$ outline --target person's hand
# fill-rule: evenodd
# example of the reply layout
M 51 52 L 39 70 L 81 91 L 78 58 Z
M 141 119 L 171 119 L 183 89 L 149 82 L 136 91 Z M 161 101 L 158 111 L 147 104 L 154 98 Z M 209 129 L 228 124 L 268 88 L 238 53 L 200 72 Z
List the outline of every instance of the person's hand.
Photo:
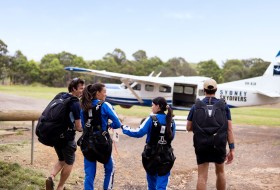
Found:
M 225 158 L 226 163 L 224 164 L 231 164 L 233 160 L 234 156 L 234 149 L 230 149 L 230 150 L 226 156 L 226 160 Z
M 83 130 L 83 128 L 82 127 L 78 128 L 75 126 L 74 130 L 79 131 L 77 132 L 82 132 Z
M 122 124 L 120 128 L 123 130 L 125 128 L 126 128 L 128 127 L 124 124 Z

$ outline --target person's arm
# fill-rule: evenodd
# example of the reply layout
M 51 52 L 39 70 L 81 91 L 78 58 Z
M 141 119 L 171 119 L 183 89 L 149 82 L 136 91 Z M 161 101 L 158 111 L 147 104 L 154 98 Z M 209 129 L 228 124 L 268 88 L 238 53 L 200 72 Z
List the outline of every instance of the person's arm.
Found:
M 192 121 L 187 120 L 186 130 L 188 131 L 192 131 Z
M 104 112 L 107 112 L 105 113 L 109 116 L 107 117 L 113 122 L 110 125 L 111 128 L 115 129 L 120 128 L 122 124 L 121 123 L 114 109 L 111 104 L 110 104 L 106 102 L 102 103 L 104 104 L 102 107 L 104 106 Z
M 81 122 L 81 119 L 77 119 L 79 120 L 75 120 L 75 130 L 79 131 L 80 132 L 84 131 L 83 130 Z
M 82 129 L 81 117 L 80 113 L 81 109 L 80 104 L 77 100 L 77 102 L 74 102 L 74 104 L 72 104 L 71 110 L 73 114 L 74 120 L 74 129 L 80 132 L 82 132 L 83 128 Z
M 235 146 L 234 141 L 234 136 L 233 132 L 232 121 L 230 120 L 228 120 L 228 131 L 227 129 L 228 136 L 229 152 L 226 157 L 226 164 L 228 164 L 232 163 L 234 156 L 234 150 Z
M 194 109 L 194 105 L 193 105 L 188 115 L 187 119 L 186 130 L 188 131 L 192 131 L 193 130 L 192 127 L 192 121 Z
M 150 125 L 151 127 L 152 125 L 152 121 L 151 117 L 149 117 L 138 127 L 140 128 L 130 128 L 129 126 L 123 125 L 122 124 L 122 129 L 123 133 L 131 137 L 140 138 L 144 136 L 144 135 L 148 133 Z

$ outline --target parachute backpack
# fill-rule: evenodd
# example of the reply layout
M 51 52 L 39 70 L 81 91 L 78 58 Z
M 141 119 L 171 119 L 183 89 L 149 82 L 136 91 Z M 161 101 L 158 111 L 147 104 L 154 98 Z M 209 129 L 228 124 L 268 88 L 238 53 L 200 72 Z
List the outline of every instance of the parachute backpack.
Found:
M 206 151 L 210 148 L 214 148 L 218 151 L 224 154 L 226 153 L 227 135 L 228 123 L 226 115 L 225 106 L 225 100 L 221 99 L 213 105 L 207 105 L 202 101 L 198 99 L 195 104 L 195 109 L 192 123 L 193 127 L 193 134 L 194 132 L 193 140 L 196 153 L 198 153 L 202 151 Z
M 176 158 L 173 152 L 173 148 L 171 146 L 171 142 L 167 142 L 165 139 L 165 132 L 166 126 L 161 125 L 155 115 L 150 116 L 152 117 L 153 123 L 151 134 L 151 139 L 149 143 L 145 145 L 144 150 L 142 154 L 142 163 L 144 167 L 144 168 L 148 174 L 153 175 L 163 176 L 167 174 L 172 168 L 174 164 Z
M 103 131 L 105 130 L 102 130 L 101 122 L 102 124 L 101 117 L 101 107 L 104 102 L 99 100 L 98 104 L 91 109 L 89 109 L 87 113 L 84 114 L 87 119 L 82 135 L 77 142 L 78 146 L 80 146 L 81 150 L 83 154 L 86 159 L 92 162 L 97 161 L 104 164 L 108 162 L 111 156 L 112 150 L 112 140 L 108 131 L 109 130 Z
M 57 94 L 51 102 L 50 102 L 42 113 L 40 117 L 36 126 L 36 134 L 38 137 L 39 142 L 43 144 L 48 146 L 61 145 L 65 144 L 67 141 L 65 134 L 65 133 L 70 125 L 71 127 L 71 122 L 69 114 L 70 114 L 70 102 L 77 101 L 79 101 L 77 97 L 72 96 L 65 99 L 61 98 L 66 94 L 68 94 L 66 92 L 62 92 L 58 94 Z

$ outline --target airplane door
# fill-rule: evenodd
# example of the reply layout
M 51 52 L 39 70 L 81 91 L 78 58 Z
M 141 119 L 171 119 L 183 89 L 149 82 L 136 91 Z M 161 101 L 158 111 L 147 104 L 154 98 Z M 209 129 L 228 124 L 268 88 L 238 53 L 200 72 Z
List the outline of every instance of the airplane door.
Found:
M 191 107 L 195 102 L 197 96 L 196 93 L 197 89 L 197 85 L 188 84 L 176 83 L 174 84 L 173 95 L 173 106 L 176 107 Z

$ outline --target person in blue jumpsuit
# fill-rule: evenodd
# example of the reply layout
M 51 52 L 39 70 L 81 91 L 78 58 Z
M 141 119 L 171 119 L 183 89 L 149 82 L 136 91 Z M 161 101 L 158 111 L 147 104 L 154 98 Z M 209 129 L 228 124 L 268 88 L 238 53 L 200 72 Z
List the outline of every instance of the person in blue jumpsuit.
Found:
M 173 139 L 174 139 L 176 127 L 174 122 L 170 122 L 172 121 L 172 110 L 167 104 L 166 100 L 162 97 L 158 97 L 152 100 L 152 114 L 156 115 L 157 118 L 160 124 L 166 126 L 166 130 L 165 132 L 170 138 L 170 144 Z M 122 128 L 123 133 L 131 137 L 139 138 L 142 137 L 147 134 L 146 143 L 149 143 L 151 139 L 151 133 L 153 125 L 153 120 L 149 115 L 143 122 L 138 129 L 133 129 L 127 126 L 123 125 Z M 167 187 L 170 174 L 170 170 L 166 175 L 162 176 L 157 175 L 151 175 L 146 172 L 146 174 L 148 185 L 148 189 L 151 190 L 165 190 Z M 167 115 L 163 112 L 167 110 L 169 110 L 168 111 Z
M 84 117 L 84 113 L 85 113 L 91 108 L 96 105 L 100 101 L 105 101 L 106 95 L 106 88 L 104 84 L 100 83 L 93 84 L 87 85 L 83 92 L 82 97 L 81 105 L 82 109 L 81 114 L 81 120 L 83 128 L 86 122 Z M 105 132 L 109 127 L 115 129 L 120 128 L 121 124 L 116 113 L 113 108 L 112 105 L 107 102 L 104 102 L 101 107 L 101 112 L 102 128 Z M 84 158 L 84 169 L 85 173 L 84 186 L 84 190 L 94 190 L 94 181 L 96 173 L 96 161 L 92 162 Z M 115 170 L 114 163 L 112 155 L 108 162 L 108 163 L 104 164 L 105 176 L 103 186 L 104 190 L 110 190 L 113 188 L 114 170 Z M 109 119 L 113 122 L 108 127 L 108 119 Z

